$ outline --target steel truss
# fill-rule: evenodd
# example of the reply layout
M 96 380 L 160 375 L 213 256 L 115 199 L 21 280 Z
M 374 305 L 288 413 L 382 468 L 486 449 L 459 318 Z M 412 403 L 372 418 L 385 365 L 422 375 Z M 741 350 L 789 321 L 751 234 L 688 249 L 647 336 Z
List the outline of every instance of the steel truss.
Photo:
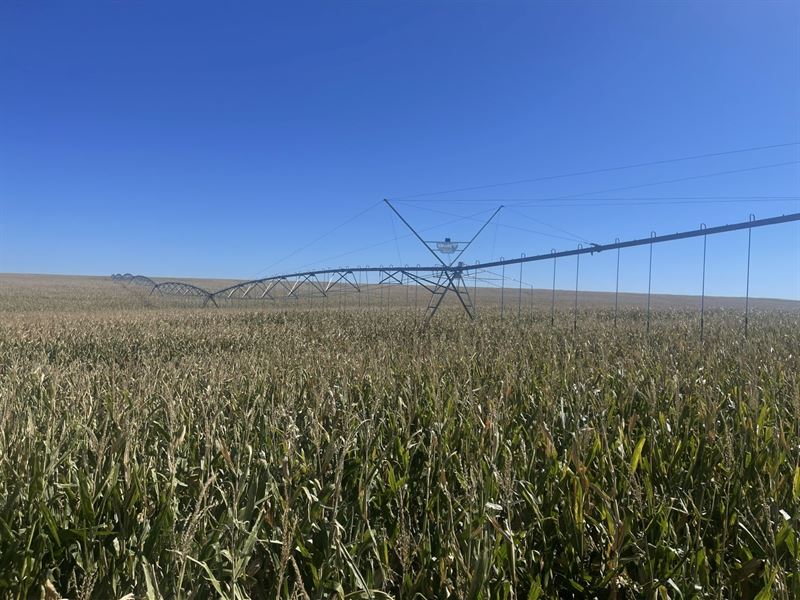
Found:
M 112 275 L 112 279 L 128 284 L 129 283 L 136 285 L 145 286 L 151 288 L 156 287 L 157 283 L 148 277 L 140 275 L 133 275 L 129 273 L 117 274 Z
M 217 298 L 236 300 L 280 300 L 290 298 L 298 298 L 303 288 L 311 290 L 311 294 L 326 297 L 333 293 L 353 292 L 358 294 L 366 288 L 358 279 L 358 274 L 376 274 L 378 282 L 370 285 L 383 285 L 392 284 L 407 285 L 410 281 L 432 293 L 437 285 L 436 277 L 442 269 L 438 267 L 391 267 L 350 267 L 293 273 L 268 277 L 236 284 L 212 293 Z
M 368 289 L 360 280 L 359 275 L 377 274 L 378 285 L 406 285 L 411 282 L 431 293 L 425 315 L 426 322 L 434 316 L 448 293 L 453 293 L 468 316 L 474 319 L 477 315 L 464 276 L 468 272 L 548 260 L 585 255 L 640 246 L 649 246 L 689 238 L 702 237 L 740 230 L 748 230 L 785 223 L 800 221 L 800 212 L 763 219 L 752 218 L 744 222 L 714 227 L 702 227 L 698 229 L 605 244 L 595 244 L 570 250 L 557 251 L 512 259 L 470 264 L 455 263 L 466 247 L 450 263 L 446 262 L 421 238 L 400 214 L 394 211 L 438 260 L 440 264 L 428 266 L 349 267 L 306 271 L 272 276 L 240 283 L 212 292 L 187 283 L 175 281 L 157 282 L 147 277 L 128 273 L 112 275 L 112 279 L 121 283 L 142 286 L 162 295 L 204 298 L 204 305 L 210 302 L 217 306 L 216 299 L 243 300 L 265 300 L 298 299 L 302 288 L 310 289 L 312 295 L 326 297 L 333 292 L 341 294 L 345 291 L 359 293 Z M 466 246 L 486 227 L 485 223 Z
M 198 297 L 203 299 L 203 307 L 210 302 L 217 306 L 217 303 L 214 297 L 214 293 L 194 285 L 180 281 L 171 281 L 157 282 L 148 277 L 139 275 L 133 275 L 129 273 L 112 275 L 112 279 L 125 284 L 130 284 L 145 287 L 149 289 L 149 294 L 152 295 L 157 292 L 162 296 Z

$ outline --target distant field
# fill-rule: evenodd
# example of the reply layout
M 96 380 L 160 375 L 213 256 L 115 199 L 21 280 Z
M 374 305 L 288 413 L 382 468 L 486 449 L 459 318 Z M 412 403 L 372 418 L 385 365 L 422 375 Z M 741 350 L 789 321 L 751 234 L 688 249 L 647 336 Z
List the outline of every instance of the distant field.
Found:
M 155 308 L 170 306 L 192 306 L 192 300 L 179 300 L 148 295 L 147 290 L 113 281 L 110 277 L 10 274 L 0 274 L 0 310 L 13 312 L 46 310 L 71 311 L 77 310 Z M 264 300 L 231 301 L 223 304 L 224 308 L 261 306 L 320 308 L 336 306 L 342 301 L 346 306 L 377 307 L 388 306 L 425 308 L 429 294 L 426 290 L 412 286 L 370 284 L 362 287 L 361 301 L 353 290 L 343 285 L 334 288 L 326 302 L 318 294 L 308 297 L 313 290 L 307 285 L 300 288 L 301 300 L 295 303 Z M 505 311 L 510 315 L 520 311 L 542 313 L 551 310 L 552 289 L 522 289 L 521 298 L 518 288 L 509 284 L 504 293 Z M 699 310 L 700 296 L 653 294 L 651 298 L 651 309 Z M 614 307 L 614 294 L 607 292 L 579 291 L 579 308 L 607 309 Z M 800 302 L 780 299 L 750 298 L 750 307 L 755 311 L 800 311 Z M 500 288 L 477 287 L 476 308 L 499 312 L 501 300 Z M 744 310 L 745 298 L 706 296 L 706 309 L 729 311 Z M 235 280 L 177 278 L 152 278 L 158 282 L 171 280 L 187 282 L 210 291 L 220 290 L 241 281 Z M 624 309 L 644 309 L 647 303 L 647 294 L 620 292 L 618 305 Z M 570 310 L 574 306 L 575 290 L 556 290 L 556 306 L 563 310 Z M 448 297 L 447 305 L 456 306 L 456 301 Z
M 652 334 L 645 335 L 641 295 L 623 295 L 618 326 L 613 326 L 613 294 L 580 292 L 579 326 L 572 331 L 573 291 L 558 292 L 555 326 L 550 327 L 548 289 L 522 299 L 510 288 L 501 321 L 498 290 L 478 290 L 479 321 L 469 322 L 451 305 L 422 330 L 419 316 L 427 298 L 401 286 L 368 288 L 363 296 L 265 303 L 227 303 L 202 309 L 198 301 L 155 296 L 106 278 L 0 275 L 0 598 L 287 598 L 799 598 L 800 590 L 800 313 L 798 303 L 754 299 L 750 336 L 742 336 L 742 299 L 709 299 L 705 342 L 698 338 L 698 298 L 654 296 Z M 228 282 L 193 282 L 213 289 Z

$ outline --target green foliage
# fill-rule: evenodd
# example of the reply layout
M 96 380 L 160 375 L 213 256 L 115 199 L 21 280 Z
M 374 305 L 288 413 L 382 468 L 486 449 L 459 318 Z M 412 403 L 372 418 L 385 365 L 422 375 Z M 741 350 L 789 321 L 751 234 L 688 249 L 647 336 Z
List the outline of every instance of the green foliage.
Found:
M 796 314 L 763 314 L 745 342 L 737 321 L 721 313 L 701 346 L 690 315 L 663 312 L 648 339 L 633 314 L 617 331 L 599 309 L 582 318 L 577 334 L 550 328 L 546 318 L 467 321 L 446 311 L 424 332 L 411 312 L 349 309 L 341 311 L 146 310 L 14 317 L 0 324 L 0 598 L 38 598 L 46 585 L 70 598 L 140 598 L 530 598 L 787 598 L 800 597 L 800 542 L 797 525 L 800 490 L 800 322 Z

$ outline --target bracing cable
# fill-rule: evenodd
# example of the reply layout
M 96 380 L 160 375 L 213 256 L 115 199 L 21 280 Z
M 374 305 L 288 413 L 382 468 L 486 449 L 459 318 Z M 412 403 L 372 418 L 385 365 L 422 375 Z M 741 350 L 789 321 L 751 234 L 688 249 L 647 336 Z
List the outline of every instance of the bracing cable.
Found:
M 471 186 L 392 197 L 391 200 L 406 200 L 466 191 L 470 191 L 537 182 L 611 172 L 680 162 L 708 158 L 794 146 L 799 146 L 799 141 L 776 144 L 755 146 L 724 151 L 691 155 L 673 158 L 642 162 L 618 166 L 584 170 L 546 176 L 519 179 L 510 181 Z

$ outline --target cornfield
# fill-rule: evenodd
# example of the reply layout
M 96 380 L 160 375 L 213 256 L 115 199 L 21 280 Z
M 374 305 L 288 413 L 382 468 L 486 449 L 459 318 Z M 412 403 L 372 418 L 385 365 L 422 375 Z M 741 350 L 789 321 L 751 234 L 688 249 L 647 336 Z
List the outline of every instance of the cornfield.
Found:
M 649 337 L 642 331 L 640 310 L 623 311 L 617 329 L 606 309 L 587 310 L 575 332 L 538 315 L 502 319 L 489 315 L 471 324 L 455 311 L 445 311 L 424 331 L 413 311 L 214 309 L 127 305 L 121 297 L 93 307 L 74 297 L 71 311 L 10 309 L 15 300 L 5 297 L 0 325 L 0 598 L 520 598 L 800 598 L 800 359 L 800 313 L 764 311 L 745 340 L 738 317 L 721 310 L 711 314 L 704 343 L 698 341 L 695 313 L 661 310 Z

